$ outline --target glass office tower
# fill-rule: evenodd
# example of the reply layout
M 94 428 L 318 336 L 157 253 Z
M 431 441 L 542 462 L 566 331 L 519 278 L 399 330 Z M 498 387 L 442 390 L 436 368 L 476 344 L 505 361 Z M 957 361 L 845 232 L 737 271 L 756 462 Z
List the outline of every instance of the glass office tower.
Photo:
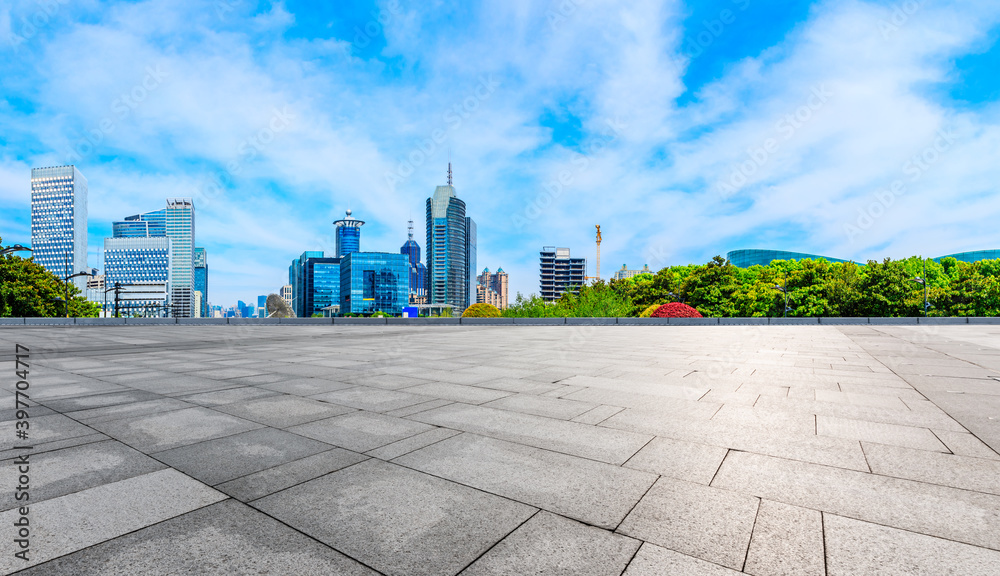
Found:
M 395 315 L 402 314 L 402 308 L 409 303 L 409 262 L 406 256 L 402 254 L 355 252 L 344 257 L 340 265 L 340 282 L 341 288 L 340 313 L 369 314 L 379 311 Z
M 336 238 L 336 257 L 343 257 L 350 253 L 360 251 L 360 243 L 361 227 L 366 222 L 352 218 L 352 211 L 348 208 L 345 218 L 334 222 Z
M 466 217 L 466 267 L 469 283 L 469 288 L 465 302 L 465 308 L 476 302 L 477 288 L 477 229 L 476 224 L 470 217 Z
M 113 233 L 116 238 L 129 237 L 167 237 L 171 243 L 171 284 L 170 289 L 173 312 L 177 317 L 193 317 L 195 282 L 194 262 L 195 220 L 193 201 L 189 199 L 167 199 L 165 209 L 127 217 L 122 221 L 113 223 Z M 207 303 L 207 292 L 203 292 L 203 305 Z
M 341 258 L 329 258 L 319 251 L 308 251 L 292 262 L 289 271 L 289 282 L 291 286 L 292 301 L 291 306 L 297 317 L 310 317 L 317 314 L 323 315 L 323 308 L 339 304 L 341 297 Z
M 50 272 L 62 278 L 81 272 L 90 270 L 87 264 L 87 208 L 88 186 L 86 178 L 73 165 L 56 167 L 35 168 L 31 170 L 31 236 L 34 261 Z M 72 281 L 82 292 L 86 293 L 86 277 L 81 276 Z
M 426 285 L 427 279 L 426 268 L 421 261 L 421 251 L 420 247 L 413 238 L 413 221 L 410 220 L 408 230 L 408 241 L 400 248 L 400 253 L 407 256 L 410 270 L 409 273 L 409 290 L 411 303 L 426 303 L 426 299 L 427 289 Z
M 201 293 L 201 299 L 199 313 L 200 317 L 209 317 L 208 284 L 208 274 L 207 253 L 204 247 L 195 247 L 194 252 L 194 291 Z
M 470 282 L 469 275 L 475 273 L 469 269 L 469 243 L 467 227 L 470 221 L 466 218 L 466 204 L 457 197 L 452 182 L 450 164 L 448 185 L 436 187 L 434 195 L 426 200 L 428 299 L 429 304 L 447 304 L 456 306 L 460 311 L 467 307 L 471 290 L 474 295 L 474 282 Z
M 108 289 L 120 283 L 126 287 L 119 295 L 127 301 L 120 305 L 119 313 L 127 316 L 152 314 L 156 316 L 175 316 L 172 312 L 167 314 L 164 307 L 171 303 L 168 296 L 171 283 L 171 259 L 172 246 L 169 238 L 163 237 L 130 237 L 128 238 L 104 238 L 104 268 L 105 284 Z M 138 290 L 145 292 L 162 292 L 162 296 L 157 297 L 152 295 L 145 299 L 137 299 L 129 294 Z M 140 290 L 137 284 L 159 285 L 158 289 Z M 107 294 L 108 309 L 110 309 L 114 298 L 114 292 Z

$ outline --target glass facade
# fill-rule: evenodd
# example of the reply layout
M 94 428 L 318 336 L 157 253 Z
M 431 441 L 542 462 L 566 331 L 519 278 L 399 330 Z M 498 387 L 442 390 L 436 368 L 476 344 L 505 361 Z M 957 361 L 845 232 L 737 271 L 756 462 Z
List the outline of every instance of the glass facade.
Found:
M 171 282 L 172 245 L 169 239 L 164 237 L 141 238 L 104 238 L 104 248 L 105 284 L 108 289 L 118 284 L 127 285 L 128 289 L 121 292 L 121 297 L 126 299 L 126 294 L 141 289 L 135 285 L 147 284 L 163 285 L 163 296 L 151 295 L 146 299 L 129 297 L 127 302 L 120 305 L 119 314 L 135 315 L 137 310 L 156 306 L 155 315 L 160 316 L 166 313 L 161 307 L 170 303 L 167 293 L 167 288 Z M 108 293 L 108 301 L 114 298 L 114 293 Z
M 778 260 L 801 260 L 808 259 L 815 260 L 822 259 L 832 263 L 839 262 L 848 262 L 845 260 L 802 253 L 774 250 L 750 249 L 740 250 L 732 251 L 727 254 L 727 258 L 735 267 L 745 268 L 757 265 L 766 266 L 772 262 Z
M 421 252 L 419 245 L 413 239 L 411 230 L 409 240 L 400 248 L 400 253 L 406 256 L 409 264 L 409 293 L 414 296 L 421 298 L 426 297 L 427 292 L 426 281 L 426 268 L 420 260 Z
M 209 317 L 208 287 L 208 274 L 207 253 L 205 249 L 197 246 L 194 250 L 194 290 L 201 293 L 200 310 L 199 308 L 200 317 Z
M 308 251 L 292 262 L 289 271 L 289 280 L 291 296 L 291 306 L 297 317 L 310 317 L 316 314 L 323 314 L 323 308 L 340 303 L 341 296 L 340 289 L 341 275 L 340 268 L 342 258 L 327 258 L 322 251 Z
M 476 302 L 477 286 L 477 229 L 476 224 L 470 217 L 466 217 L 466 268 L 468 276 L 469 286 L 465 301 L 465 307 Z
M 469 222 L 466 216 L 466 204 L 455 196 L 454 186 L 437 186 L 433 197 L 426 200 L 428 300 L 429 304 L 447 304 L 455 306 L 461 311 L 467 306 L 472 288 L 474 295 L 474 281 L 470 282 L 469 274 L 475 272 L 469 268 L 467 227 Z
M 347 210 L 345 218 L 334 222 L 336 242 L 336 256 L 341 258 L 351 253 L 360 251 L 360 246 L 361 226 L 365 225 L 363 221 L 353 218 L 351 210 Z
M 31 243 L 33 260 L 50 272 L 62 278 L 80 272 L 89 270 L 87 263 L 87 208 L 88 186 L 86 178 L 73 166 L 37 168 L 31 169 Z M 77 277 L 72 281 L 83 293 L 86 289 L 86 277 Z
M 408 305 L 409 295 L 409 261 L 404 254 L 355 252 L 344 257 L 340 265 L 340 314 L 370 314 L 379 311 L 395 315 L 402 315 L 402 308 Z
M 974 251 L 958 253 L 935 258 L 933 259 L 939 263 L 944 258 L 954 258 L 959 261 L 970 263 L 986 260 L 1000 259 L 1000 250 L 981 250 L 977 251 Z

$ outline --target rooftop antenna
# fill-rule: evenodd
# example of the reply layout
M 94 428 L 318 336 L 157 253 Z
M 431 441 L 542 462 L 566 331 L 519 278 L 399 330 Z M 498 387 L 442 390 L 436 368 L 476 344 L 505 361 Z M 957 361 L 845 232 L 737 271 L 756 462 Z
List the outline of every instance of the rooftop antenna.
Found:
M 453 176 L 451 162 L 449 162 L 448 167 L 448 186 L 453 186 Z

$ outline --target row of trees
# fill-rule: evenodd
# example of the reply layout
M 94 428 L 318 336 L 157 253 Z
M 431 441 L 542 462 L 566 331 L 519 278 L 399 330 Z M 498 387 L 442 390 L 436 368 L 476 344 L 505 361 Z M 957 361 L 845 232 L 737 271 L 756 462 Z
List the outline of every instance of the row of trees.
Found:
M 64 301 L 67 291 L 67 284 L 32 260 L 13 255 L 0 256 L 0 317 L 52 317 L 63 316 L 67 312 Z M 69 297 L 69 315 L 75 317 L 98 317 L 100 310 L 99 304 L 87 301 L 76 286 L 70 283 L 68 287 Z M 0 237 L 0 248 L 3 245 Z
M 775 287 L 787 290 L 788 316 L 863 317 L 901 317 L 923 315 L 925 287 L 914 279 L 926 277 L 930 316 L 1000 316 L 1000 260 L 986 260 L 969 264 L 945 257 L 940 263 L 915 257 L 902 260 L 869 261 L 867 265 L 833 263 L 823 260 L 776 261 L 766 266 L 739 268 L 718 255 L 706 264 L 667 267 L 654 274 L 646 274 L 623 280 L 612 280 L 582 287 L 578 295 L 566 294 L 555 303 L 547 304 L 535 295 L 524 297 L 520 293 L 504 315 L 517 317 L 636 316 L 651 305 L 682 301 L 708 317 L 782 316 L 785 306 L 785 293 Z

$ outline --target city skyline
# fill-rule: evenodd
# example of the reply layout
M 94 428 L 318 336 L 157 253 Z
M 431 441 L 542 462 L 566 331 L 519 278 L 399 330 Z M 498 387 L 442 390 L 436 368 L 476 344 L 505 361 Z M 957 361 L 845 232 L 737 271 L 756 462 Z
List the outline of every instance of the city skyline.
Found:
M 306 250 L 336 251 L 331 223 L 350 208 L 365 219 L 365 246 L 391 252 L 405 240 L 405 222 L 417 215 L 451 159 L 462 196 L 475 210 L 479 260 L 510 272 L 511 293 L 537 293 L 537 252 L 554 244 L 594 262 L 593 224 L 602 224 L 603 277 L 625 262 L 629 269 L 704 262 L 734 249 L 765 248 L 835 255 L 858 261 L 921 254 L 944 254 L 997 246 L 999 164 L 993 143 L 1000 131 L 997 30 L 1000 8 L 990 3 L 805 2 L 795 3 L 728 1 L 710 3 L 641 2 L 631 6 L 597 2 L 513 6 L 482 4 L 434 9 L 394 2 L 347 3 L 333 7 L 286 3 L 222 3 L 207 10 L 200 3 L 108 3 L 99 8 L 53 3 L 53 15 L 36 2 L 0 8 L 0 33 L 6 33 L 3 154 L 0 158 L 0 235 L 10 242 L 30 243 L 30 168 L 74 164 L 89 180 L 88 265 L 103 269 L 100 253 L 114 221 L 176 197 L 192 197 L 198 209 L 198 243 L 212 253 L 212 302 L 227 304 L 280 290 L 288 262 Z M 25 29 L 36 13 L 45 14 L 45 25 Z

